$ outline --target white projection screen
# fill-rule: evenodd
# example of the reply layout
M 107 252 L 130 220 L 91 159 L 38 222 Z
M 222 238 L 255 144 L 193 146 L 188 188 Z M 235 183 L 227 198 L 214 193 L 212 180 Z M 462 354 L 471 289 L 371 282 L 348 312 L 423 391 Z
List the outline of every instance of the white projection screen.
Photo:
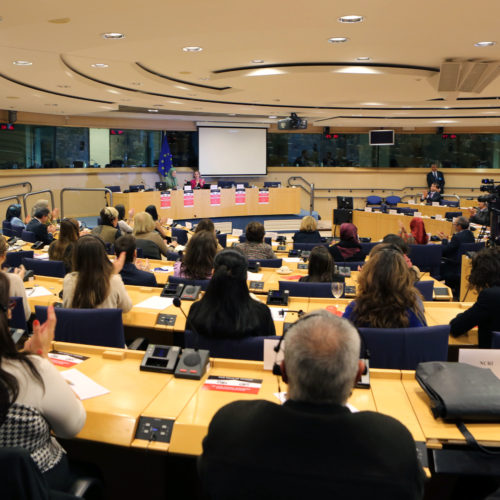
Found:
M 267 159 L 266 150 L 267 128 L 226 127 L 198 126 L 199 146 L 199 168 L 201 176 L 213 177 L 234 176 L 255 176 L 267 174 Z

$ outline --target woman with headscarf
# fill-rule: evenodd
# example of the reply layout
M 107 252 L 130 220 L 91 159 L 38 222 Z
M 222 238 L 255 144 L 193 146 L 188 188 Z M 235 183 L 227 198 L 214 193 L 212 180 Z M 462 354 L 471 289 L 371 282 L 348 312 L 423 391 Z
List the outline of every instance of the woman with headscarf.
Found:
M 419 217 L 413 217 L 410 223 L 410 234 L 407 233 L 405 228 L 402 222 L 400 222 L 400 236 L 404 239 L 407 244 L 420 244 L 424 245 L 428 243 L 428 237 L 423 220 Z
M 358 236 L 357 227 L 351 223 L 343 223 L 340 227 L 340 241 L 336 244 L 329 247 L 329 250 L 335 262 L 353 262 L 364 261 L 365 257 Z
M 24 229 L 26 227 L 21 218 L 21 204 L 12 204 L 7 208 L 6 215 L 6 220 L 11 223 L 11 226 L 16 227 L 20 227 Z
M 164 180 L 166 184 L 167 189 L 177 189 L 178 185 L 177 178 L 177 174 L 176 169 L 172 167 L 165 176 Z

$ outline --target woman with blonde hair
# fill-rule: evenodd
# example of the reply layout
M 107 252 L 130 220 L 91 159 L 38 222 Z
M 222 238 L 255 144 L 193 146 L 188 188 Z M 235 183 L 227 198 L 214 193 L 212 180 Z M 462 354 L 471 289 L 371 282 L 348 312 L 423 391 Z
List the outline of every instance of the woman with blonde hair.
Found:
M 322 241 L 321 236 L 317 229 L 317 223 L 315 218 L 311 216 L 305 216 L 301 222 L 300 230 L 294 234 L 293 239 L 295 243 L 321 243 Z
M 370 255 L 370 260 L 363 266 L 358 279 L 356 299 L 348 305 L 342 316 L 351 320 L 357 327 L 386 328 L 399 328 L 427 326 L 424 314 L 424 310 L 420 294 L 414 286 L 414 276 L 407 264 L 400 250 L 393 246 L 383 244 L 375 246 Z
M 161 254 L 166 257 L 168 252 L 168 249 L 162 236 L 155 230 L 156 224 L 149 212 L 138 212 L 134 218 L 134 227 L 133 234 L 136 239 L 150 240 L 157 245 Z

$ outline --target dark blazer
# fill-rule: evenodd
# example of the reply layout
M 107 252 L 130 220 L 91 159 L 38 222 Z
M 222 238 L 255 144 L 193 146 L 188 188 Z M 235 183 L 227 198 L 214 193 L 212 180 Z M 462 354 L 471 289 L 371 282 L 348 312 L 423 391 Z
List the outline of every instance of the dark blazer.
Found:
M 483 225 L 490 226 L 490 216 L 488 208 L 482 209 L 484 210 L 477 209 L 476 214 L 470 217 L 469 220 L 470 222 Z
M 430 190 L 430 188 L 432 183 L 433 183 L 437 182 L 439 186 L 441 189 L 441 193 L 445 192 L 444 191 L 444 187 L 445 183 L 444 174 L 440 171 L 436 171 L 437 177 L 437 181 L 436 179 L 433 172 L 432 171 L 427 174 L 427 185 Z
M 423 474 L 417 459 L 414 440 L 408 430 L 399 422 L 391 417 L 373 412 L 352 413 L 346 407 L 335 405 L 318 405 L 288 401 L 283 406 L 267 401 L 235 401 L 220 409 L 213 418 L 203 443 L 203 453 L 199 461 L 199 471 L 202 483 L 210 498 L 248 500 L 262 499 L 285 500 L 319 498 L 340 500 L 355 499 L 414 500 L 423 498 Z
M 322 243 L 321 234 L 317 231 L 299 231 L 294 234 L 293 239 L 295 243 L 318 243 L 318 244 Z
M 458 263 L 458 251 L 461 243 L 474 243 L 475 239 L 473 234 L 470 230 L 466 229 L 458 232 L 454 234 L 449 242 L 445 239 L 442 240 L 442 256 L 457 263 Z
M 45 245 L 50 244 L 53 240 L 53 235 L 48 232 L 47 226 L 35 218 L 32 218 L 25 228 L 28 231 L 34 233 L 37 241 L 43 241 Z
M 125 263 L 120 273 L 120 274 L 125 285 L 147 286 L 156 287 L 157 283 L 155 275 L 152 273 L 138 269 L 135 264 L 128 262 L 130 263 Z
M 430 190 L 427 194 L 427 195 L 424 199 L 422 196 L 421 201 L 425 201 L 427 203 L 437 202 L 441 201 L 441 197 L 442 198 L 440 193 L 436 191 L 432 192 Z
M 478 326 L 478 342 L 480 348 L 491 348 L 491 331 L 500 331 L 500 315 L 498 312 L 500 301 L 500 286 L 494 286 L 496 287 L 486 288 L 479 293 L 476 303 L 470 308 L 464 312 L 457 315 L 450 323 L 450 333 L 454 336 L 458 336 L 465 333 L 473 327 Z

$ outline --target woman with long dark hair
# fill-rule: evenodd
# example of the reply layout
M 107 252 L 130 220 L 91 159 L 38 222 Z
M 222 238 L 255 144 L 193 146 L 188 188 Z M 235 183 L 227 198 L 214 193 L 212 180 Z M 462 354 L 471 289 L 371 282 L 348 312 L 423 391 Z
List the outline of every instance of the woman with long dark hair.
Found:
M 250 295 L 247 284 L 247 274 L 248 264 L 246 259 L 240 252 L 228 248 L 215 256 L 214 273 L 208 285 L 206 292 L 201 300 L 193 303 L 190 309 L 187 322 L 187 328 L 192 329 L 203 336 L 211 338 L 242 338 L 252 336 L 268 336 L 275 335 L 275 328 L 269 308 L 265 304 L 253 299 Z
M 191 279 L 208 279 L 211 277 L 214 263 L 214 259 L 217 252 L 217 241 L 212 232 L 206 231 L 201 231 L 192 235 L 187 245 L 181 261 L 174 262 L 174 276 L 183 277 Z
M 49 260 L 63 261 L 67 272 L 71 272 L 74 246 L 79 237 L 79 224 L 77 220 L 73 219 L 63 219 L 60 224 L 59 237 L 51 243 L 48 250 Z
M 49 306 L 47 320 L 42 326 L 36 319 L 33 325 L 33 335 L 25 344 L 23 353 L 18 351 L 11 337 L 8 325 L 10 315 L 9 290 L 7 278 L 0 272 L 0 447 L 12 447 L 17 446 L 27 449 L 52 489 L 64 489 L 69 476 L 69 470 L 66 455 L 62 447 L 51 435 L 51 430 L 60 438 L 70 438 L 77 434 L 84 425 L 86 416 L 83 406 L 61 375 L 48 359 L 48 355 L 54 335 L 56 320 L 53 306 Z
M 11 226 L 25 228 L 26 226 L 21 219 L 21 204 L 12 204 L 7 208 L 6 215 L 6 220 L 11 223 Z
M 344 282 L 344 277 L 335 273 L 335 263 L 327 248 L 323 246 L 317 246 L 312 249 L 308 262 L 308 275 L 300 278 L 299 281 L 304 282 Z
M 105 245 L 101 239 L 93 235 L 87 235 L 80 238 L 76 244 L 73 261 L 73 272 L 66 275 L 63 282 L 63 306 L 70 308 L 118 308 L 127 313 L 132 307 L 132 302 L 127 293 L 121 277 L 119 273 L 124 264 L 126 255 L 124 251 L 112 264 L 107 256 Z
M 145 208 L 145 212 L 151 215 L 155 225 L 154 229 L 160 234 L 163 239 L 167 239 L 169 242 L 170 240 L 163 226 L 164 221 L 160 219 L 155 205 L 149 205 Z
M 124 204 L 116 204 L 115 208 L 118 214 L 118 227 L 123 235 L 127 234 L 131 234 L 133 231 L 133 227 L 128 224 L 133 224 L 133 217 L 135 212 L 133 208 L 129 210 L 128 214 L 128 218 L 126 218 L 126 212 Z

